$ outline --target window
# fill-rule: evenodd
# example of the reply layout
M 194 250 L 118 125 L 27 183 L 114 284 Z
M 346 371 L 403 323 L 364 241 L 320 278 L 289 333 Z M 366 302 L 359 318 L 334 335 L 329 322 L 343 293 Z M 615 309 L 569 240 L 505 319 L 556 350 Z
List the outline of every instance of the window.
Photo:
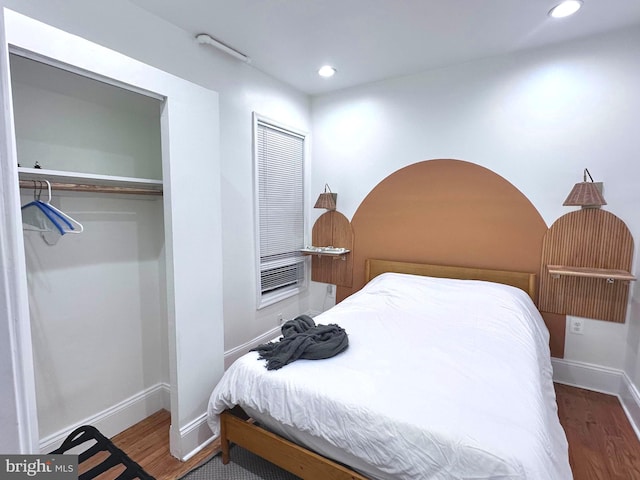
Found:
M 286 128 L 254 113 L 254 145 L 255 167 L 254 177 L 256 193 L 257 237 L 257 249 L 259 261 L 258 295 L 258 309 L 296 294 L 305 286 L 305 261 L 299 250 L 304 247 L 305 232 L 304 205 L 304 180 L 305 134 Z

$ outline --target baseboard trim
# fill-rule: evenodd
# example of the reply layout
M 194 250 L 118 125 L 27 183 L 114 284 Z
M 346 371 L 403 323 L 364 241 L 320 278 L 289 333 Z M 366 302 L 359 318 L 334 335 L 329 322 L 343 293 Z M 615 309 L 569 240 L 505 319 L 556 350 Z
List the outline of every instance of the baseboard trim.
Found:
M 171 446 L 179 448 L 171 451 L 172 455 L 182 461 L 187 461 L 203 449 L 208 445 L 213 442 L 214 438 L 207 422 L 207 413 L 205 412 L 178 430 L 174 429 L 173 424 L 170 428 L 170 435 L 172 439 Z
M 281 335 L 281 327 L 278 326 L 251 340 L 224 352 L 224 367 L 226 371 L 232 363 L 243 355 L 259 345 L 268 342 Z M 304 314 L 314 317 L 323 312 L 313 310 L 309 310 Z
M 632 383 L 629 377 L 623 371 L 622 380 L 621 391 L 619 395 L 620 400 L 627 416 L 630 420 L 631 424 L 635 431 L 637 436 L 640 438 L 640 393 L 636 387 Z
M 132 425 L 141 421 L 161 409 L 170 410 L 170 395 L 169 384 L 159 383 L 128 398 L 117 404 L 94 415 L 84 419 L 59 431 L 40 439 L 39 444 L 40 452 L 47 453 L 57 449 L 71 432 L 82 425 L 93 425 L 104 435 L 109 438 L 121 432 Z
M 602 393 L 613 395 L 618 397 L 629 421 L 636 434 L 640 440 L 640 394 L 624 371 L 583 362 L 552 358 L 553 374 L 554 382 L 586 389 Z
M 204 413 L 199 416 L 178 430 L 171 427 L 170 432 L 172 440 L 172 445 L 179 446 L 177 450 L 172 450 L 172 455 L 185 462 L 215 440 L 209 427 L 207 421 L 207 414 Z M 229 350 L 224 353 L 224 365 L 225 371 L 236 360 L 252 349 L 263 343 L 269 342 L 278 336 L 281 331 L 279 326 L 278 326 L 251 340 Z
M 555 382 L 603 393 L 614 395 L 619 395 L 621 391 L 622 376 L 623 372 L 619 370 L 583 362 L 562 359 L 552 358 L 553 374 L 553 380 Z
M 270 341 L 277 337 L 281 332 L 281 327 L 278 326 L 251 340 L 229 350 L 224 353 L 224 367 L 226 371 L 232 363 L 243 355 L 259 345 Z

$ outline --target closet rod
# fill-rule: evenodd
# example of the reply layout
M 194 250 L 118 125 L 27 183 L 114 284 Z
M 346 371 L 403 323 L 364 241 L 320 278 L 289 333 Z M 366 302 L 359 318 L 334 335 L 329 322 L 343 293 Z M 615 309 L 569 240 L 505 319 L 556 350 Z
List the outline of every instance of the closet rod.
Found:
M 71 183 L 50 182 L 52 190 L 59 190 L 83 192 L 96 193 L 105 193 L 145 195 L 163 195 L 162 187 L 158 188 L 132 187 L 114 186 L 95 185 Z M 20 188 L 25 189 L 34 189 L 34 181 L 30 180 L 20 180 L 19 183 Z

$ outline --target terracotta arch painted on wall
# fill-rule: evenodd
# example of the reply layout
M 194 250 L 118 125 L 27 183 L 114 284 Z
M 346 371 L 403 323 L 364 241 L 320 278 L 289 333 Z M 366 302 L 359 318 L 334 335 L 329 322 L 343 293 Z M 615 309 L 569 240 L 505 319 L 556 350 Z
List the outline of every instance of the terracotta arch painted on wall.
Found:
M 365 198 L 355 213 L 352 222 L 354 235 L 352 287 L 337 287 L 337 301 L 341 300 L 363 287 L 365 280 L 365 261 L 368 257 L 401 261 L 533 272 L 539 274 L 543 238 L 547 230 L 545 222 L 535 207 L 520 191 L 504 178 L 488 169 L 470 162 L 451 159 L 435 159 L 415 163 L 393 173 L 380 182 Z M 556 326 L 549 329 L 562 331 L 558 347 L 564 348 L 564 319 L 554 319 Z

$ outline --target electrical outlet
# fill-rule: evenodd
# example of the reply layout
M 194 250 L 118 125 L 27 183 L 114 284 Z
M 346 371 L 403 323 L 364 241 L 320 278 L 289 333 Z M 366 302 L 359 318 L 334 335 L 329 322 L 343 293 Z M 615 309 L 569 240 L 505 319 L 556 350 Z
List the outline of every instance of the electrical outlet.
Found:
M 282 325 L 284 322 L 284 318 L 282 313 L 278 313 L 277 315 L 278 325 Z
M 327 287 L 327 293 L 328 295 L 332 295 L 333 293 L 333 286 L 332 284 L 328 284 Z
M 579 318 L 572 318 L 570 322 L 570 332 L 574 334 L 578 334 L 582 335 L 584 332 L 584 320 Z

